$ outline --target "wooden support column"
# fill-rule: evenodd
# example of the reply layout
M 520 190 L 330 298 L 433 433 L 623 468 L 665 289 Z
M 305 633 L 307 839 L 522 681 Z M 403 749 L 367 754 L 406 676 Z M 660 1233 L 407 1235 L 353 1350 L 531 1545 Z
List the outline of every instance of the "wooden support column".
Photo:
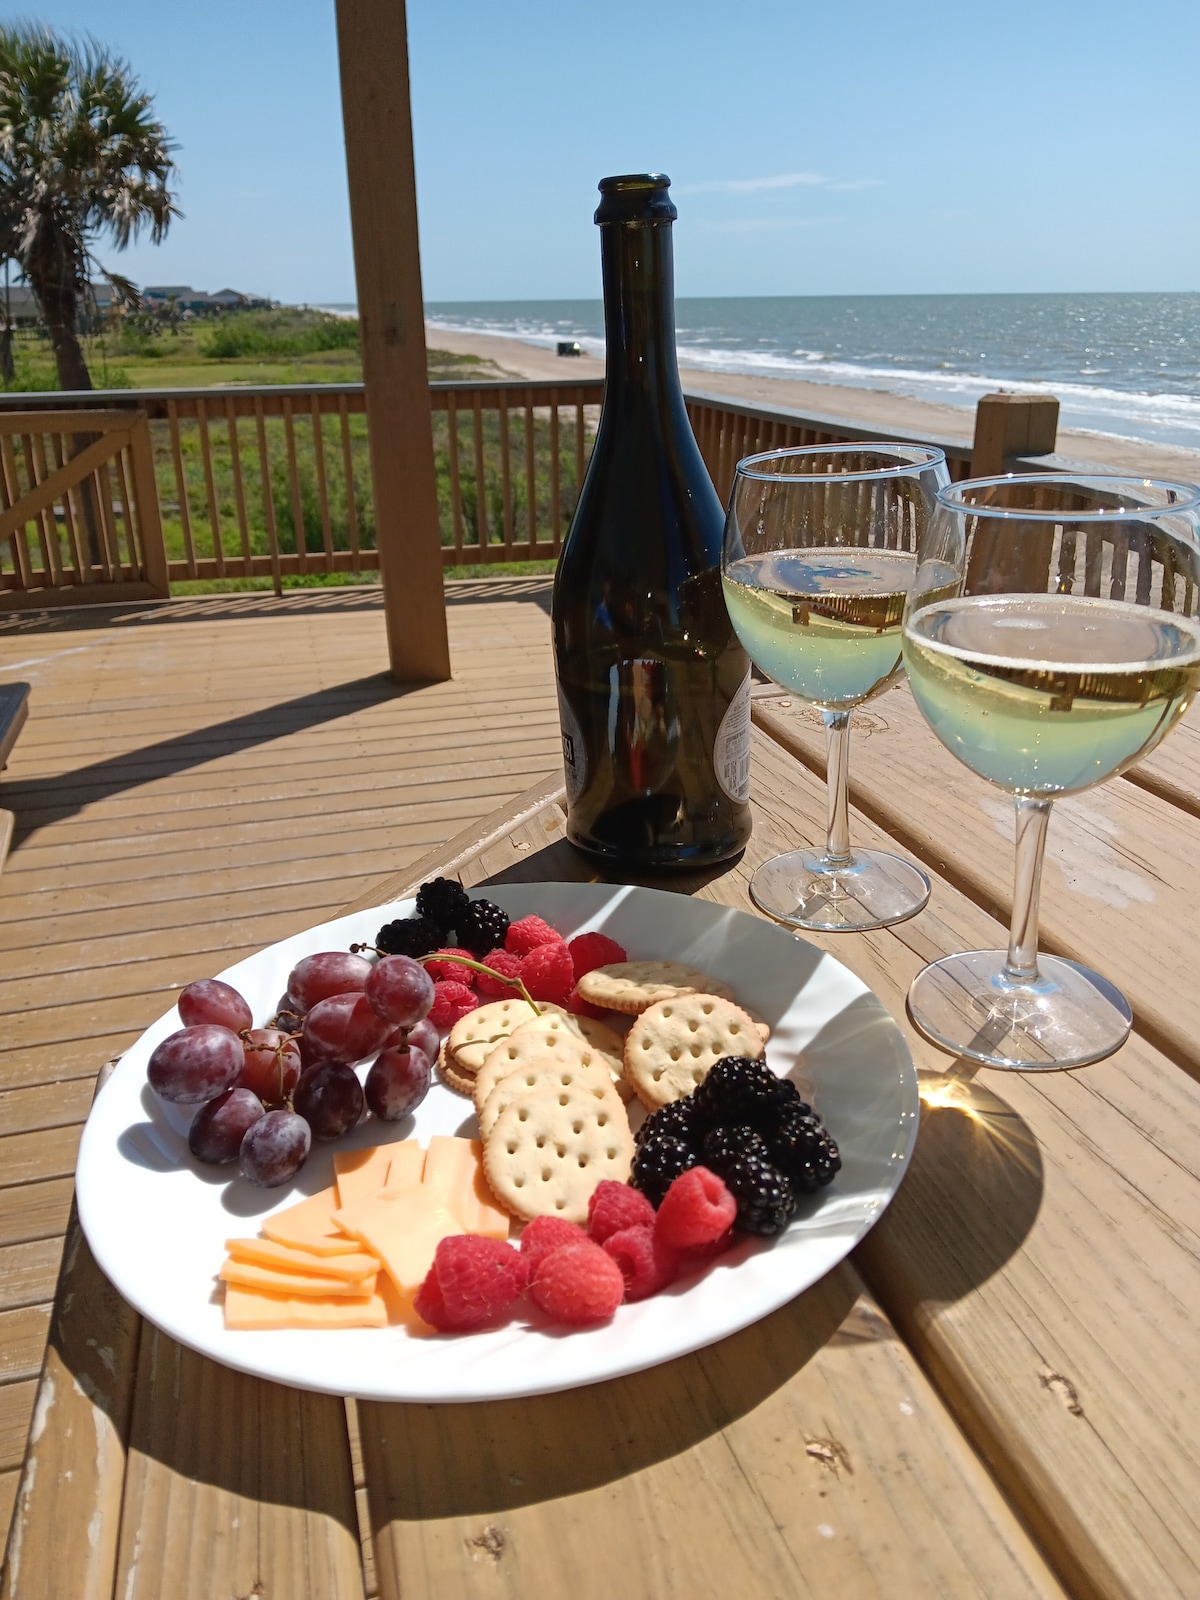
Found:
M 451 676 L 443 585 L 419 253 L 404 0 L 337 0 L 337 24 L 343 111 L 377 536 L 392 676 L 402 681 L 443 680 Z
M 1052 397 L 1003 393 L 982 396 L 977 405 L 971 472 L 972 477 L 992 476 L 1004 473 L 1006 457 L 1054 453 L 1060 401 Z

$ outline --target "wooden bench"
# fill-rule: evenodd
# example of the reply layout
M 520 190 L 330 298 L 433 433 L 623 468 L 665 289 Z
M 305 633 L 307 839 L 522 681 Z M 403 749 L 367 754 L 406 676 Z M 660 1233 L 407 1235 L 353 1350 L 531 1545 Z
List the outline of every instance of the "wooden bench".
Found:
M 6 766 L 8 757 L 28 714 L 29 683 L 0 684 L 0 771 Z M 15 824 L 14 814 L 10 811 L 0 808 L 0 868 L 2 868 L 10 846 Z

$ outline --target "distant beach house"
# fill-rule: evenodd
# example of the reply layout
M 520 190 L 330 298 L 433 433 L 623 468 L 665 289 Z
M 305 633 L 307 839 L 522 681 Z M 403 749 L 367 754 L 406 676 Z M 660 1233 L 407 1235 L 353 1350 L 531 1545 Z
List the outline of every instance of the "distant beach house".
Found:
M 272 303 L 267 299 L 226 288 L 212 294 L 195 290 L 189 285 L 148 286 L 142 290 L 142 299 L 148 306 L 165 305 L 173 300 L 180 311 L 190 311 L 200 314 L 237 309 L 268 309 Z
M 0 322 L 6 317 L 14 328 L 27 328 L 41 325 L 41 311 L 32 288 L 24 284 L 14 284 L 9 286 L 0 285 Z M 87 301 L 81 303 L 81 321 L 86 322 L 92 305 L 97 313 L 102 320 L 110 311 L 114 297 L 111 285 L 107 283 L 90 284 Z

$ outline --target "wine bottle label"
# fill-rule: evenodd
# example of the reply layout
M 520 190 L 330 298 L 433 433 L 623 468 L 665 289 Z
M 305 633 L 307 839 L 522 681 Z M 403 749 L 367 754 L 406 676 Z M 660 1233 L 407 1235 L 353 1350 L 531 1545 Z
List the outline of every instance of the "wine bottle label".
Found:
M 747 803 L 750 793 L 751 674 L 748 668 L 745 678 L 731 701 L 719 726 L 715 742 L 713 760 L 717 781 L 727 797 L 736 803 Z
M 566 791 L 568 804 L 574 804 L 585 789 L 587 780 L 587 762 L 586 749 L 580 725 L 560 685 L 557 688 L 559 706 Z

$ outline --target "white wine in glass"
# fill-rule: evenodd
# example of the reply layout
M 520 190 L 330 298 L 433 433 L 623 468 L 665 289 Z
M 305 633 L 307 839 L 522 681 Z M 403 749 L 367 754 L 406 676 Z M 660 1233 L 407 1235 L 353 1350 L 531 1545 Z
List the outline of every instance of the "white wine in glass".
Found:
M 1060 795 L 1078 793 L 1122 772 L 1155 748 L 1182 716 L 1200 682 L 1200 491 L 1192 486 L 1098 476 L 1013 476 L 960 483 L 944 489 L 922 545 L 904 624 L 904 658 L 914 698 L 938 738 L 973 771 L 1014 795 L 1017 823 L 1017 864 L 1009 950 L 952 955 L 923 969 L 909 991 L 912 1020 L 936 1043 L 963 1056 L 992 1065 L 1031 1070 L 1079 1066 L 1111 1054 L 1127 1038 L 1132 1018 L 1126 999 L 1106 979 L 1075 963 L 1037 953 L 1038 892 L 1050 805 Z M 946 593 L 946 571 L 956 575 L 952 592 Z
M 750 894 L 759 908 L 788 925 L 825 931 L 847 931 L 885 926 L 916 914 L 929 899 L 930 881 L 911 862 L 887 853 L 850 848 L 847 793 L 850 711 L 890 685 L 902 671 L 901 628 L 907 596 L 916 568 L 916 549 L 940 486 L 950 482 L 942 451 L 899 444 L 853 443 L 769 452 L 739 462 L 726 523 L 722 571 L 726 604 L 737 634 L 754 663 L 775 681 L 821 709 L 828 742 L 828 830 L 825 850 L 788 852 L 764 863 L 751 879 Z

